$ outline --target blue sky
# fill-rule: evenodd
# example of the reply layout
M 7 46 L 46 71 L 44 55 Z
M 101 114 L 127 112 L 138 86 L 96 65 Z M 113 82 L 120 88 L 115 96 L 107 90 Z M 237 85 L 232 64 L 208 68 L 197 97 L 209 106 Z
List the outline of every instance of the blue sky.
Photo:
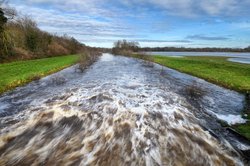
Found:
M 124 39 L 131 41 L 138 41 L 141 46 L 156 47 L 168 46 L 187 47 L 246 47 L 250 45 L 250 0 L 10 0 L 9 5 L 16 8 L 19 13 L 30 16 L 37 22 L 39 27 L 43 30 L 60 35 L 67 34 L 74 37 L 86 45 L 102 47 L 112 47 L 115 40 Z

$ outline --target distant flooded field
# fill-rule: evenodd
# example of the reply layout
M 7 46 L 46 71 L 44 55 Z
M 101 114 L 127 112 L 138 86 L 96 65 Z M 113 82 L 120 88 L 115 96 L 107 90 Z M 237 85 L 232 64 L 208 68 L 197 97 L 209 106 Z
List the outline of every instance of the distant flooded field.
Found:
M 241 63 L 250 64 L 250 58 L 229 58 L 228 61 Z
M 146 52 L 147 54 L 152 55 L 172 56 L 176 57 L 189 56 L 212 56 L 227 57 L 231 57 L 228 60 L 233 62 L 244 63 L 250 64 L 250 53 L 241 53 L 223 52 Z

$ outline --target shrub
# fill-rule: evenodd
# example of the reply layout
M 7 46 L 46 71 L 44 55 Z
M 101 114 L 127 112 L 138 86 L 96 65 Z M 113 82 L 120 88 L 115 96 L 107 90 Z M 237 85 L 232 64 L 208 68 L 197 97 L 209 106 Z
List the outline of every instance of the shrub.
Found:
M 62 76 L 60 76 L 56 75 L 58 76 L 53 76 L 51 80 L 53 85 L 61 85 L 65 83 L 66 83 L 66 79 Z
M 78 53 L 87 47 L 82 44 L 72 37 L 66 36 L 68 35 L 60 36 L 52 35 L 39 29 L 35 21 L 27 16 L 20 16 L 15 19 L 11 19 L 7 22 L 6 18 L 4 15 L 2 10 L 0 10 L 0 27 L 2 30 L 0 33 L 0 62 L 13 60 L 20 59 L 31 59 L 62 55 L 73 54 Z M 9 11 L 11 18 L 13 15 L 13 10 L 5 10 Z M 16 55 L 11 57 L 10 55 Z
M 193 82 L 193 83 L 185 87 L 183 91 L 185 95 L 191 99 L 196 99 L 194 100 L 199 99 L 200 99 L 204 96 L 205 96 L 207 92 L 196 83 L 198 82 Z
M 112 53 L 115 55 L 121 55 L 130 56 L 133 52 L 137 52 L 139 48 L 139 43 L 137 42 L 122 40 L 118 40 L 118 41 L 114 43 L 114 47 L 112 49 Z
M 7 17 L 5 17 L 4 13 L 1 7 L 0 9 L 0 33 L 3 32 L 4 28 L 3 27 L 6 22 L 7 24 Z
M 52 56 L 59 55 L 63 55 L 70 54 L 70 51 L 68 50 L 64 47 L 55 41 L 52 41 L 48 46 L 47 55 Z
M 27 16 L 19 16 L 14 19 L 12 18 L 17 15 L 15 10 L 11 8 L 4 9 L 4 10 L 0 7 L 0 62 L 21 59 L 31 59 L 62 55 L 72 54 L 76 54 L 82 52 L 89 54 L 91 63 L 95 58 L 96 60 L 97 50 L 103 50 L 100 48 L 91 48 L 84 45 L 79 42 L 74 38 L 66 35 L 63 36 L 53 35 L 39 29 L 35 21 L 31 18 Z M 11 57 L 10 55 L 16 55 Z M 2 1 L 0 0 L 0 5 Z
M 77 70 L 81 72 L 82 72 L 97 60 L 97 59 L 100 55 L 100 53 L 96 51 L 92 50 L 85 50 L 84 52 L 80 54 L 79 63 L 77 68 L 75 69 Z
M 37 49 L 38 45 L 38 34 L 34 31 L 29 31 L 28 33 L 27 31 L 26 38 L 26 46 L 28 49 L 29 50 L 33 52 Z

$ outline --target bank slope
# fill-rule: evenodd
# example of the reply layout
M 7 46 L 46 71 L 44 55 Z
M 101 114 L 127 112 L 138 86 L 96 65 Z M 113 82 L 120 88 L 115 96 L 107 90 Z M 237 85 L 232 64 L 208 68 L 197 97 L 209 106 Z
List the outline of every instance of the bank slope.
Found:
M 227 57 L 191 57 L 193 56 L 185 57 L 179 57 L 181 58 L 174 57 L 154 56 L 154 61 L 160 64 L 177 70 L 186 73 L 202 78 L 210 82 L 212 82 L 218 85 L 241 92 L 245 93 L 250 92 L 250 64 L 243 64 L 232 62 L 227 61 Z
M 179 57 L 173 57 L 159 56 L 155 55 L 153 60 L 157 63 L 191 75 L 199 77 L 216 84 L 231 89 L 244 93 L 249 96 L 250 90 L 250 65 L 227 61 L 227 57 L 199 57 L 195 56 Z M 244 110 L 243 114 L 248 115 L 243 117 L 247 119 L 247 122 L 244 124 L 240 124 L 231 126 L 241 134 L 248 138 L 250 141 L 250 111 L 248 107 L 250 103 L 248 103 L 245 110 Z
M 61 56 L 57 57 L 45 58 L 41 59 L 24 61 L 20 61 L 9 63 L 0 64 L 0 94 L 7 91 L 12 89 L 18 86 L 20 86 L 31 81 L 61 70 L 76 63 L 79 57 L 78 55 L 68 55 L 66 56 Z

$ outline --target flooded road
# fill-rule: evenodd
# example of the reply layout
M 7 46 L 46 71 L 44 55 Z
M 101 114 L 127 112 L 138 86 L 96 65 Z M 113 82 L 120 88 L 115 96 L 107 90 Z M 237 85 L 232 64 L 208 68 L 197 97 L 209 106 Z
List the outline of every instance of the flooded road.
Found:
M 244 96 L 233 91 L 227 90 L 191 76 L 154 64 L 149 64 L 135 59 L 104 54 L 98 61 L 83 73 L 77 72 L 76 65 L 60 72 L 31 83 L 25 87 L 21 87 L 0 97 L 0 165 L 126 165 L 245 165 L 242 157 L 238 150 L 250 150 L 250 145 L 237 139 L 221 126 L 218 119 L 225 121 L 230 124 L 245 122 L 240 116 L 244 103 Z

